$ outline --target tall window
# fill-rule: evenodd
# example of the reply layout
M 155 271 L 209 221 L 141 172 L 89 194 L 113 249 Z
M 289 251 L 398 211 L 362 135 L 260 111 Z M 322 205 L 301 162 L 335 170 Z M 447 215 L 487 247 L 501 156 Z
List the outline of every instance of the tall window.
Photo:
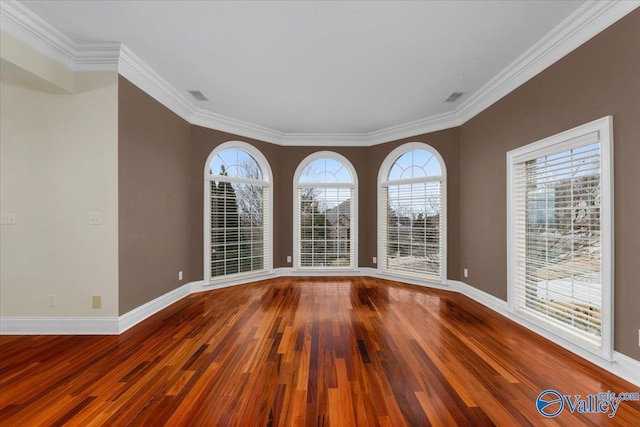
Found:
M 295 206 L 295 219 L 294 230 L 296 253 L 295 264 L 297 268 L 352 269 L 356 267 L 356 241 L 357 177 L 354 169 L 347 159 L 333 152 L 320 152 L 307 157 L 299 166 L 294 176 Z
M 262 154 L 249 144 L 238 142 L 229 142 L 221 145 L 211 153 L 206 163 L 205 176 L 205 278 L 210 282 L 214 282 L 218 279 L 238 275 L 265 272 L 271 268 L 271 173 L 268 163 Z
M 509 187 L 509 302 L 514 311 L 545 328 L 609 358 L 611 350 L 612 248 L 612 185 L 610 117 L 599 120 L 512 151 L 508 153 Z
M 382 272 L 445 283 L 446 279 L 446 175 L 444 163 L 438 152 L 428 145 L 420 143 L 410 143 L 401 146 L 389 154 L 381 167 L 379 175 L 379 243 L 378 247 L 379 261 L 379 268 Z

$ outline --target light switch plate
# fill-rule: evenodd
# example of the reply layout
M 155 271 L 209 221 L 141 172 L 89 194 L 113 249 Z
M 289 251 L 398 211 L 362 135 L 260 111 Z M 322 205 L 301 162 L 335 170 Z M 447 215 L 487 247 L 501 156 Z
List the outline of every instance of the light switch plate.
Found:
M 103 223 L 102 214 L 101 212 L 89 212 L 89 224 L 92 225 L 100 225 Z
M 15 225 L 16 223 L 16 214 L 14 213 L 4 213 L 0 214 L 0 223 L 3 225 Z

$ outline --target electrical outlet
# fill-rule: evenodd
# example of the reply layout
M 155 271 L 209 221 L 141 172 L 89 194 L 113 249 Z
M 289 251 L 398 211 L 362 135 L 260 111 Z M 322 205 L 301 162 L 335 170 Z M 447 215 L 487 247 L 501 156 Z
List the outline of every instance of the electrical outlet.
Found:
M 0 214 L 0 223 L 3 225 L 15 225 L 16 223 L 16 214 L 14 213 L 4 213 Z
M 463 270 L 463 276 L 466 278 L 468 278 L 468 270 L 469 269 L 465 268 Z
M 101 212 L 89 212 L 89 224 L 92 225 L 100 225 L 103 223 L 102 214 Z
M 292 262 L 292 258 L 291 256 L 287 256 L 287 263 L 291 263 Z
M 372 260 L 373 264 L 377 264 L 377 257 L 373 257 Z
M 50 294 L 52 295 L 48 295 L 48 307 L 55 307 L 56 305 L 56 295 L 54 294 Z
M 183 271 L 179 271 L 178 274 L 178 278 L 179 280 L 183 280 Z
M 101 296 L 93 296 L 92 299 L 92 308 L 101 308 L 102 306 L 101 300 Z

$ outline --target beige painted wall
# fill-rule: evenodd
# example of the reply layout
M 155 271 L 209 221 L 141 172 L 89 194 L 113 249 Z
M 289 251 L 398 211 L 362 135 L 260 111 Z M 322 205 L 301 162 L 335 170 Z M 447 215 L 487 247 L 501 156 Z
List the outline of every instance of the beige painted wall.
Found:
M 20 76 L 20 80 L 11 79 L 11 84 L 22 84 L 26 81 L 29 87 L 51 93 L 70 94 L 76 92 L 76 74 L 62 65 L 48 58 L 32 47 L 21 42 L 3 31 L 0 31 L 0 52 L 2 60 L 3 82 L 15 75 L 16 71 Z
M 0 270 L 0 317 L 22 316 L 109 317 L 118 316 L 118 212 L 117 151 L 118 133 L 117 110 L 118 95 L 117 74 L 76 76 L 74 84 L 83 91 L 72 95 L 46 93 L 34 84 L 30 89 L 29 79 L 7 79 L 5 74 L 0 88 L 0 158 L 0 209 L 4 212 L 16 213 L 17 225 L 1 225 Z M 89 212 L 102 212 L 103 225 L 88 225 Z M 92 295 L 102 295 L 103 308 L 92 308 Z M 57 307 L 47 307 L 49 294 L 57 295 Z

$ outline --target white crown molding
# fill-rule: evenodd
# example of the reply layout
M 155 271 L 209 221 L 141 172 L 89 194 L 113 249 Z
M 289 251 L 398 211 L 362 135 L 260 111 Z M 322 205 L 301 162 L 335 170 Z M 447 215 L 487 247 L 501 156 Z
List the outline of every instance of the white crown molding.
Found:
M 12 0 L 3 0 L 0 4 L 0 28 L 8 34 L 37 50 L 47 57 L 75 72 L 89 73 L 94 72 L 106 72 L 117 71 L 118 58 L 120 53 L 120 43 L 111 42 L 105 43 L 90 43 L 78 44 L 24 6 L 16 1 Z
M 606 1 L 590 0 L 585 3 L 481 88 L 464 101 L 455 111 L 463 124 L 532 78 L 635 9 L 640 5 L 640 1 Z
M 377 131 L 366 133 L 283 133 L 279 135 L 279 139 L 270 141 L 285 146 L 340 146 L 363 147 L 371 146 L 406 138 L 460 126 L 462 123 L 454 112 L 447 112 L 441 114 L 395 126 L 388 127 Z
M 118 71 L 118 66 L 122 47 L 121 43 L 115 42 L 107 42 L 103 43 L 85 43 L 76 45 L 75 67 L 73 71 L 85 73 L 113 72 Z
M 286 134 L 272 129 L 222 115 L 200 108 L 196 108 L 188 120 L 191 124 L 234 134 L 263 141 L 281 145 L 281 142 Z
M 190 122 L 192 116 L 196 109 L 186 96 L 176 89 L 126 46 L 121 43 L 118 65 L 118 72 L 142 90 L 185 120 Z
M 279 144 L 283 146 L 321 146 L 325 147 L 334 146 L 348 146 L 352 147 L 367 146 L 371 145 L 369 136 L 365 133 L 285 133 L 280 139 Z
M 463 124 L 459 117 L 455 112 L 451 111 L 426 118 L 382 129 L 368 134 L 369 145 L 375 145 L 383 143 L 416 136 L 447 129 L 459 126 Z
M 187 121 L 192 124 L 284 146 L 370 146 L 460 126 L 618 20 L 640 6 L 640 0 L 588 1 L 552 30 L 533 46 L 467 99 L 453 111 L 367 133 L 286 133 L 215 113 L 198 107 L 184 94 L 170 84 L 129 49 L 120 43 L 96 43 L 86 44 L 76 43 L 22 5 L 14 0 L 1 1 L 1 29 L 75 72 L 106 72 L 117 71 L 145 92 Z
M 24 6 L 16 1 L 12 0 L 4 0 L 0 2 L 0 28 L 7 33 L 28 45 L 34 48 L 44 55 L 55 61 L 60 63 L 68 68 L 73 70 L 75 66 L 76 52 L 76 45 L 72 40 Z

